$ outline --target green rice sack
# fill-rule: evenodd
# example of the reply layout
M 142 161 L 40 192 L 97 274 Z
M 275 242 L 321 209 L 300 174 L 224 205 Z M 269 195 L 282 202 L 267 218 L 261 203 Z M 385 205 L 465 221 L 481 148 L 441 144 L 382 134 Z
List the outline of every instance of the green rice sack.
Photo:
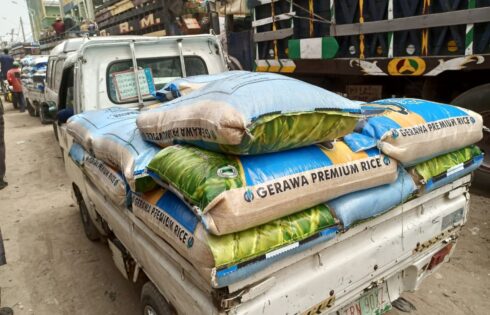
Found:
M 397 177 L 397 163 L 388 157 L 380 154 L 378 148 L 356 153 L 352 152 L 343 142 L 337 141 L 331 150 L 321 145 L 317 145 L 291 150 L 261 155 L 237 157 L 213 152 L 186 145 L 175 145 L 161 150 L 148 165 L 148 172 L 161 186 L 168 187 L 190 206 L 202 220 L 208 230 L 215 235 L 221 235 L 241 231 L 294 213 L 351 192 L 393 182 Z
M 474 171 L 482 164 L 484 156 L 482 152 L 475 144 L 462 149 L 438 156 L 422 163 L 418 164 L 410 169 L 409 172 L 412 176 L 415 182 L 422 191 L 427 192 L 443 186 L 461 177 Z

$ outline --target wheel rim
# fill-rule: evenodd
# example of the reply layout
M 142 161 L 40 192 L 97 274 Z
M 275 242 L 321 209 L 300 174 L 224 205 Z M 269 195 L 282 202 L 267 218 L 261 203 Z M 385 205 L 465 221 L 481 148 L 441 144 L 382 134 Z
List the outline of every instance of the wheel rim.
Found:
M 156 311 L 154 310 L 152 306 L 148 305 L 147 304 L 144 308 L 144 315 L 157 315 Z
M 478 144 L 478 146 L 487 154 L 485 154 L 483 162 L 480 168 L 483 172 L 490 173 L 490 131 L 484 129 L 483 134 L 483 138 Z M 489 128 L 490 128 L 490 111 L 484 111 L 480 113 L 482 115 L 483 119 L 483 124 Z

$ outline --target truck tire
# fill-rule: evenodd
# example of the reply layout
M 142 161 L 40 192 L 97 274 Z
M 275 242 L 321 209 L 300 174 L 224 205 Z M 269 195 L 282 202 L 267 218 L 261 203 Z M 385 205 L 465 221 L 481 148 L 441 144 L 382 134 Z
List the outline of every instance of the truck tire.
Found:
M 45 114 L 45 110 L 43 105 L 41 105 L 40 108 L 40 115 L 39 113 L 40 120 L 42 124 L 46 124 L 51 123 L 51 120 L 47 118 L 46 118 Z M 45 106 L 47 106 L 46 104 Z
M 54 135 L 57 142 L 59 143 L 59 139 L 57 131 L 58 127 L 57 123 L 56 121 L 52 123 Z
M 458 106 L 470 109 L 481 114 L 483 118 L 484 126 L 490 128 L 490 84 L 485 84 L 473 88 L 456 97 L 451 103 Z M 490 131 L 486 130 L 485 129 L 483 138 L 477 145 L 486 153 L 482 165 L 476 173 L 475 179 L 475 183 L 484 187 L 490 187 Z
M 163 296 L 159 292 L 157 288 L 149 281 L 143 285 L 141 292 L 141 296 L 142 314 L 145 315 L 166 315 L 175 314 L 172 308 Z
M 36 115 L 36 111 L 35 109 L 29 100 L 29 99 L 26 98 L 26 107 L 28 112 L 30 116 L 35 117 Z
M 81 219 L 86 237 L 91 241 L 97 241 L 100 239 L 100 235 L 89 214 L 88 210 L 82 196 L 77 195 L 78 200 Z

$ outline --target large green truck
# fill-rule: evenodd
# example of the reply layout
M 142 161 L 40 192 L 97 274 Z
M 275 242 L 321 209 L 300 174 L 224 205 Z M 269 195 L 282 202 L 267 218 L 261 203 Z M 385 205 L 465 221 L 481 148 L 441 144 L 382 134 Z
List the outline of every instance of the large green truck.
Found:
M 483 115 L 485 125 L 490 127 L 490 0 L 334 0 L 319 1 L 311 0 L 251 0 L 250 14 L 251 18 L 249 33 L 253 47 L 253 55 L 244 57 L 252 58 L 255 71 L 282 72 L 325 87 L 354 99 L 365 101 L 389 97 L 415 97 L 454 104 L 474 110 Z M 488 153 L 481 169 L 480 179 L 486 178 L 487 185 L 490 177 L 490 156 Z M 485 137 L 479 145 L 490 153 L 490 131 L 486 129 Z

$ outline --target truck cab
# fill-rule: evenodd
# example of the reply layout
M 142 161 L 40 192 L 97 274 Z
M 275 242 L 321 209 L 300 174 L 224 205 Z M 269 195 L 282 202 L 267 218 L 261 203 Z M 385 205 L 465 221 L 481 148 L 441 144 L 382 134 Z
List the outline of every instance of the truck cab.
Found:
M 161 37 L 127 36 L 88 38 L 68 40 L 54 48 L 50 57 L 48 65 L 45 112 L 52 115 L 67 110 L 72 114 L 77 114 L 89 110 L 93 110 L 116 106 L 132 108 L 141 108 L 158 102 L 151 96 L 137 95 L 127 100 L 122 99 L 118 96 L 113 74 L 131 71 L 135 69 L 151 69 L 153 81 L 156 91 L 172 79 L 193 75 L 221 73 L 228 70 L 221 47 L 216 37 L 212 35 Z M 67 155 L 74 140 L 67 134 L 65 124 L 59 121 L 54 123 L 55 135 L 59 142 L 64 159 L 67 172 L 76 179 L 74 183 L 84 183 L 83 174 Z M 81 196 L 86 197 L 84 185 L 76 185 L 75 191 Z M 101 225 L 98 230 L 103 231 Z M 95 219 L 95 213 L 91 213 Z

